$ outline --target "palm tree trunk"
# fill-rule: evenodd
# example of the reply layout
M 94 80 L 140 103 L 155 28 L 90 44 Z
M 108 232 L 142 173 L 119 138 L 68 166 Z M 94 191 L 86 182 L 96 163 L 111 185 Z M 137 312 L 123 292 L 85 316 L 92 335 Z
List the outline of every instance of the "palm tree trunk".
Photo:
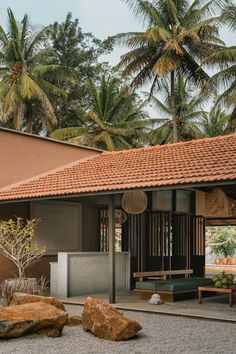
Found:
M 173 143 L 176 143 L 178 140 L 177 124 L 176 117 L 176 110 L 175 93 L 175 73 L 173 70 L 171 73 L 171 104 L 172 116 L 173 134 Z
M 33 106 L 29 105 L 28 112 L 28 123 L 27 132 L 31 134 L 32 134 L 33 128 L 33 116 L 32 107 Z

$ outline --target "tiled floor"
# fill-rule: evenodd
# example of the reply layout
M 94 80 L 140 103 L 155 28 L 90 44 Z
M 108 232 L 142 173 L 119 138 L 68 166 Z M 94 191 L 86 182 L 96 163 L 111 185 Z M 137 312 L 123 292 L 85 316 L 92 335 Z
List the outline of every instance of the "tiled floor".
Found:
M 229 307 L 227 295 L 219 295 L 203 298 L 203 304 L 199 306 L 197 299 L 179 301 L 172 303 L 167 303 L 160 305 L 151 305 L 145 300 L 140 300 L 138 294 L 132 291 L 127 292 L 117 292 L 116 303 L 114 306 L 119 309 L 139 311 L 157 313 L 169 315 L 184 316 L 225 321 L 236 322 L 236 293 L 234 296 L 235 307 Z M 63 302 L 69 304 L 74 304 L 83 305 L 87 296 L 88 295 L 79 296 L 62 299 Z M 108 294 L 106 293 L 98 294 L 90 294 L 89 296 L 97 298 L 108 302 Z

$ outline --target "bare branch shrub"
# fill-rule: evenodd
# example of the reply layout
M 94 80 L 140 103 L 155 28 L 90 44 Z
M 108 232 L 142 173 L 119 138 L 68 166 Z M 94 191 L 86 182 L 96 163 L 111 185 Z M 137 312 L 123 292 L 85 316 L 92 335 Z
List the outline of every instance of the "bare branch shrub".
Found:
M 18 275 L 20 279 L 24 278 L 26 269 L 30 267 L 38 261 L 42 257 L 46 250 L 46 249 L 38 246 L 35 240 L 35 233 L 36 227 L 39 221 L 36 219 L 28 220 L 18 217 L 15 220 L 11 219 L 4 221 L 0 221 L 0 252 L 13 262 L 16 266 L 18 270 Z

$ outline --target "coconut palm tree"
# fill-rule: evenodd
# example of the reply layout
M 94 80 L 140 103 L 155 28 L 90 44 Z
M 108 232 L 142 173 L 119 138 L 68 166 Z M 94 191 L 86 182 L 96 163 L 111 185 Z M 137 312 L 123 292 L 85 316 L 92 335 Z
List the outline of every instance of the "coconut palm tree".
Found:
M 212 76 L 205 86 L 205 90 L 211 91 L 215 90 L 216 91 L 224 89 L 224 91 L 219 95 L 216 103 L 222 105 L 232 110 L 230 118 L 228 122 L 228 129 L 236 131 L 236 46 L 230 46 L 232 47 L 223 48 L 219 50 L 215 51 L 210 55 L 208 57 L 205 62 L 212 65 L 217 65 L 221 69 L 216 74 Z
M 202 107 L 205 102 L 206 98 L 197 94 L 191 83 L 181 75 L 178 75 L 175 79 L 175 90 L 176 122 L 179 140 L 184 141 L 201 137 L 202 135 L 197 123 L 202 117 L 204 112 Z M 169 143 L 173 143 L 172 105 L 172 100 L 169 82 L 166 80 L 162 86 L 162 90 L 158 92 L 161 96 L 161 99 L 157 98 L 153 93 L 151 96 L 147 93 L 146 95 L 151 97 L 149 99 L 150 105 L 164 117 L 156 119 L 157 126 L 144 136 L 144 142 L 148 142 L 152 145 Z
M 212 137 L 231 133 L 232 131 L 229 126 L 230 116 L 230 114 L 227 114 L 224 110 L 223 112 L 219 106 L 214 106 L 209 113 L 207 112 L 203 112 L 203 116 L 202 117 L 198 123 L 198 125 L 204 136 L 208 137 Z
M 170 87 L 172 120 L 173 130 L 173 142 L 178 141 L 177 116 L 177 112 L 175 92 L 175 78 L 177 74 L 181 73 L 190 78 L 196 85 L 203 84 L 209 79 L 208 75 L 199 64 L 213 51 L 221 47 L 225 44 L 220 40 L 219 31 L 220 22 L 224 20 L 224 15 L 220 15 L 219 10 L 232 1 L 216 0 L 196 0 L 192 1 L 182 0 L 122 0 L 130 6 L 136 17 L 142 20 L 148 26 L 145 32 L 139 32 L 123 33 L 116 36 L 115 38 L 118 43 L 124 44 L 130 48 L 129 52 L 122 56 L 118 68 L 123 70 L 123 75 L 132 75 L 133 79 L 132 86 L 138 87 L 148 82 L 152 82 L 151 91 L 156 87 L 160 87 L 167 82 L 163 79 L 169 78 L 168 82 Z
M 0 25 L 0 87 L 1 117 L 3 125 L 10 124 L 17 129 L 22 129 L 23 126 L 27 126 L 26 131 L 32 132 L 34 124 L 39 118 L 44 127 L 50 130 L 53 125 L 57 122 L 51 99 L 55 95 L 65 95 L 65 93 L 54 84 L 53 79 L 62 80 L 64 73 L 62 68 L 58 65 L 43 65 L 39 63 L 39 55 L 42 50 L 42 43 L 45 38 L 46 28 L 36 32 L 33 29 L 26 14 L 20 23 L 17 22 L 11 9 L 8 9 L 8 29 L 7 33 Z
M 63 140 L 108 150 L 120 150 L 130 148 L 136 144 L 140 135 L 144 133 L 148 126 L 153 123 L 143 109 L 145 103 L 141 103 L 137 102 L 137 97 L 135 93 L 131 92 L 127 85 L 121 85 L 119 79 L 108 77 L 109 78 L 102 77 L 101 82 L 98 87 L 89 79 L 87 86 L 90 99 L 89 106 L 89 110 L 86 110 L 81 107 L 77 107 L 78 123 L 79 127 L 72 127 L 55 130 L 50 136 L 56 139 Z

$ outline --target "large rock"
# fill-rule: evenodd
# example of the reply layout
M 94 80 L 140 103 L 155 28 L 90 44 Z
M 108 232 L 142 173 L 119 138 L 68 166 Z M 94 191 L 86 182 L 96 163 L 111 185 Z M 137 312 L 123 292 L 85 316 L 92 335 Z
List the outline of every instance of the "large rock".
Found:
M 12 306 L 6 307 L 0 309 L 0 338 L 10 338 L 19 337 L 25 334 L 32 333 L 43 333 L 49 335 L 47 336 L 56 337 L 60 336 L 64 327 L 68 320 L 68 315 L 63 311 L 51 305 L 40 302 L 30 303 L 16 306 Z
M 13 298 L 10 304 L 10 306 L 16 305 L 20 305 L 28 303 L 41 302 L 54 306 L 61 310 L 67 312 L 63 303 L 57 299 L 53 297 L 48 297 L 36 295 L 32 295 L 25 293 L 15 293 L 13 296 Z
M 83 311 L 82 316 L 82 321 L 83 327 L 85 331 L 90 331 L 99 338 L 104 339 L 115 341 L 119 341 L 126 340 L 130 338 L 135 336 L 142 328 L 140 324 L 136 321 L 125 317 L 122 313 L 113 307 L 106 303 L 102 301 L 88 297 L 85 302 Z

